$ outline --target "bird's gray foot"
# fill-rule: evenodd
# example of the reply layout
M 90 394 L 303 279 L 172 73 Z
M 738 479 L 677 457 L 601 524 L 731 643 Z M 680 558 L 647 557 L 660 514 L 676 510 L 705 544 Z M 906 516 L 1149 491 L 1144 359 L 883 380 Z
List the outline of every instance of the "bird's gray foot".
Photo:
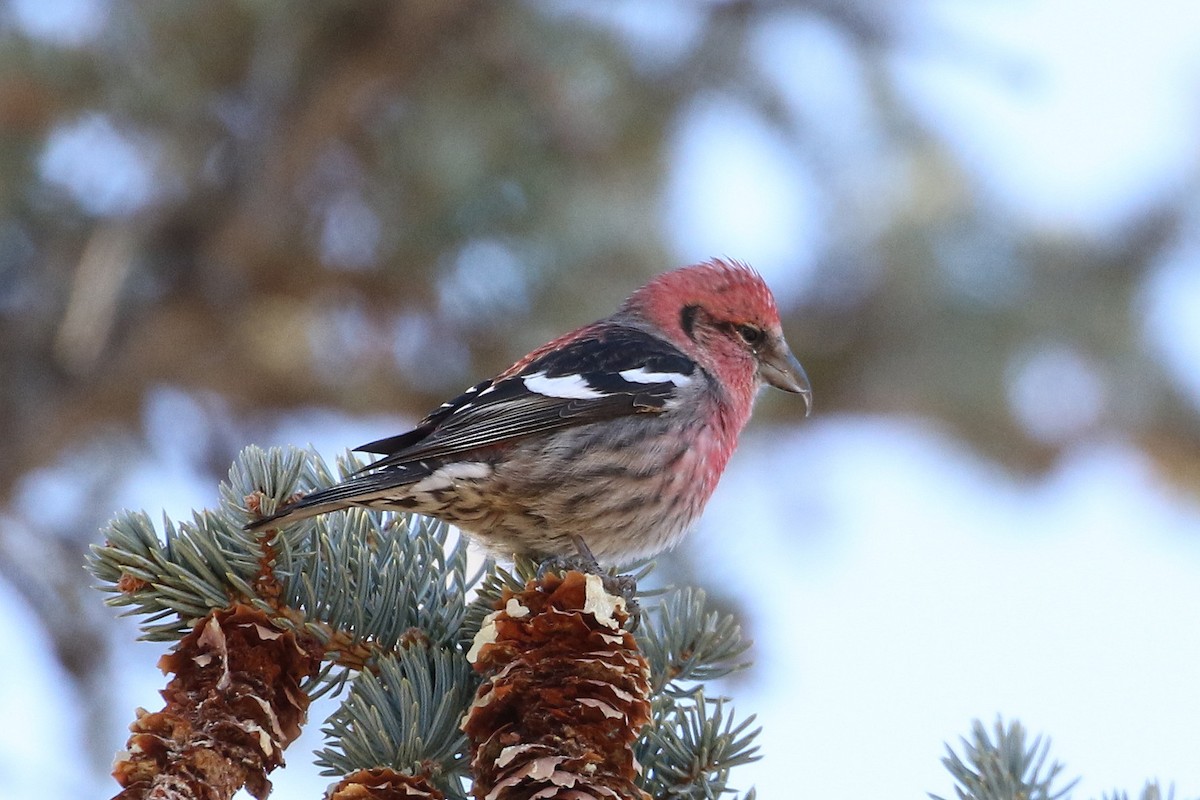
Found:
M 640 605 L 636 599 L 637 589 L 636 580 L 630 575 L 617 575 L 603 569 L 584 540 L 576 534 L 572 534 L 571 539 L 577 550 L 577 554 L 556 556 L 546 560 L 540 565 L 537 574 L 539 580 L 549 573 L 561 573 L 572 570 L 599 576 L 606 592 L 624 599 L 629 618 L 627 629 L 631 632 L 636 630 L 640 622 Z

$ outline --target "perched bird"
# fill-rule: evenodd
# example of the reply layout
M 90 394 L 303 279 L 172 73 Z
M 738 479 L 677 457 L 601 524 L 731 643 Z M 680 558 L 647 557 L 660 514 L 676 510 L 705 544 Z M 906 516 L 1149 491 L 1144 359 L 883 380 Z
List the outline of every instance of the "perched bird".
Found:
M 806 374 L 784 340 L 774 297 L 760 275 L 745 264 L 714 260 L 661 274 L 633 293 L 616 313 L 541 346 L 492 379 L 481 382 L 433 411 L 411 431 L 361 446 L 356 450 L 385 456 L 342 483 L 315 492 L 246 527 L 258 530 L 353 506 L 421 513 L 453 524 L 498 555 L 583 556 L 618 565 L 672 547 L 685 535 L 708 501 L 748 419 L 758 390 L 767 384 L 802 396 L 808 413 L 812 394 Z

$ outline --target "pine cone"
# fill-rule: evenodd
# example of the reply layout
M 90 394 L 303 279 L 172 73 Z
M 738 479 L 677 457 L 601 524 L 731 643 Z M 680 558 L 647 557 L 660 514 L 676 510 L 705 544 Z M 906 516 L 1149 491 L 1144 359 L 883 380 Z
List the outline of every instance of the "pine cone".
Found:
M 622 628 L 628 617 L 623 599 L 605 592 L 600 576 L 569 572 L 562 578 L 552 574 L 528 584 L 521 593 L 506 592 L 480 629 L 468 658 L 485 678 L 462 725 L 472 744 L 474 795 L 481 800 L 515 800 L 519 798 L 650 798 L 633 783 L 639 770 L 631 747 L 650 718 L 648 665 L 631 634 Z
M 117 798 L 142 798 L 156 791 L 162 796 L 226 800 L 244 785 L 255 798 L 264 798 L 271 788 L 266 773 L 283 764 L 282 751 L 299 735 L 310 699 L 299 687 L 320 665 L 321 648 L 311 641 L 307 646 L 292 633 L 278 630 L 261 611 L 244 605 L 235 605 L 208 615 L 158 663 L 162 670 L 176 674 L 162 693 L 167 705 L 160 712 L 139 711 L 126 749 L 114 766 L 113 775 L 124 788 Z

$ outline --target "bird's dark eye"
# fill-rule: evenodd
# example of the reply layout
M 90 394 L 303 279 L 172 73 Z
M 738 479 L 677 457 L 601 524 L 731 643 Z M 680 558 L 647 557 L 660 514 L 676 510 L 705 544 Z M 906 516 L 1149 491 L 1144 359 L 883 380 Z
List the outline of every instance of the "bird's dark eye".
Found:
M 759 345 L 763 340 L 765 335 L 762 329 L 752 325 L 742 324 L 744 325 L 737 325 L 735 329 L 740 338 L 747 344 L 753 347 Z

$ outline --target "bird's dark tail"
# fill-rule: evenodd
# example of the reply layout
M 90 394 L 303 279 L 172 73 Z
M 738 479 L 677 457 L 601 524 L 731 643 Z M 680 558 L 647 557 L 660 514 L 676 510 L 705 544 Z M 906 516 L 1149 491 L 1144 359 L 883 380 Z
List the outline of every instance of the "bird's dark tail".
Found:
M 290 504 L 283 506 L 273 514 L 243 526 L 246 531 L 259 531 L 326 513 L 359 506 L 384 506 L 386 500 L 394 500 L 403 495 L 403 490 L 397 490 L 420 479 L 428 474 L 428 470 L 388 469 L 355 477 L 330 487 L 317 490 Z

